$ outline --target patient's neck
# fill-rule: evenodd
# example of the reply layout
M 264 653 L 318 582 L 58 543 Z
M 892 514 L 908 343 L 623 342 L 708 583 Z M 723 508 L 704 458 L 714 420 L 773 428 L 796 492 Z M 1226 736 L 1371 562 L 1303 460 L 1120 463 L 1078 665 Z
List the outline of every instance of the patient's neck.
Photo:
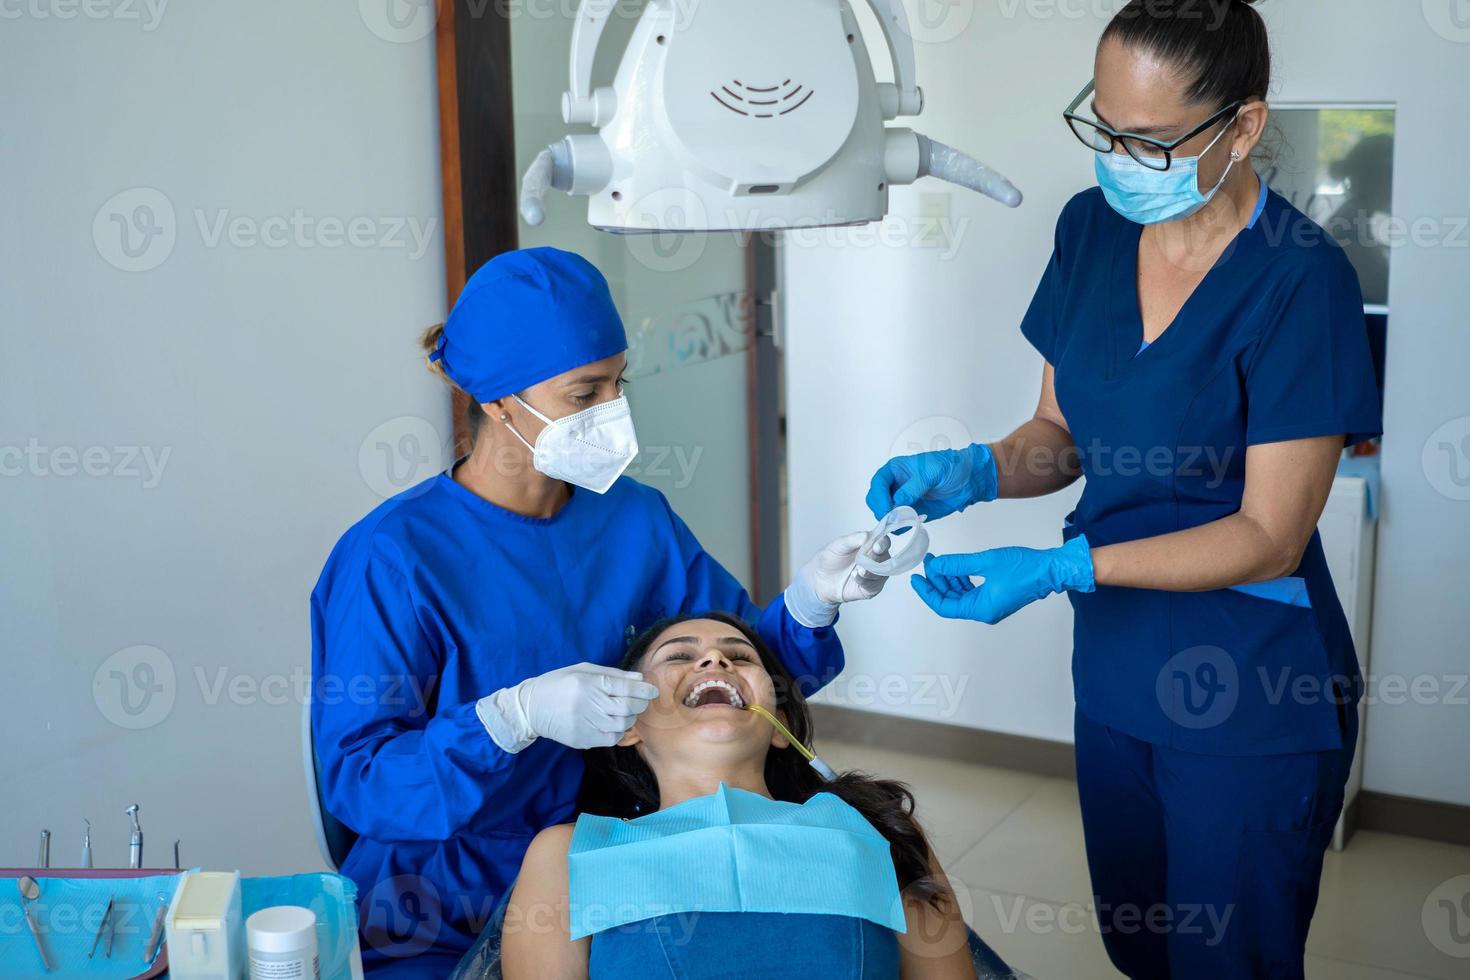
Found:
M 723 762 L 714 763 L 689 760 L 662 761 L 653 766 L 660 793 L 660 809 L 667 809 L 685 801 L 715 793 L 721 783 L 730 788 L 737 788 L 771 798 L 764 776 L 764 756 L 737 763 Z

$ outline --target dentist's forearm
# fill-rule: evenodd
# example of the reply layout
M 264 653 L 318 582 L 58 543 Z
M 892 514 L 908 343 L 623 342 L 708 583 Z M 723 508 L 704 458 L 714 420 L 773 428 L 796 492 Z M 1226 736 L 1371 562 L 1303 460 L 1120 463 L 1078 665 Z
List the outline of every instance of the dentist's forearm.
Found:
M 1047 495 L 1071 485 L 1081 474 L 1078 456 L 1069 431 L 1054 422 L 1037 417 L 1029 420 L 1003 439 L 990 445 L 996 465 L 1000 498 L 1029 498 Z

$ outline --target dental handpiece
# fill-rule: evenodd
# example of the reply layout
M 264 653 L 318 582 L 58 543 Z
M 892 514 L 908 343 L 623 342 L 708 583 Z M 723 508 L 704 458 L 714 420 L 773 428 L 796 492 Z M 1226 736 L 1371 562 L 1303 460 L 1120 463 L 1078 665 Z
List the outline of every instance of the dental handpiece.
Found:
M 44 869 L 50 869 L 50 846 L 51 832 L 48 828 L 40 831 L 40 840 L 38 858 L 38 867 Z
M 90 821 L 84 818 L 84 822 L 86 826 L 84 837 L 80 867 L 85 868 L 93 868 L 92 849 L 90 835 Z
M 129 848 L 129 868 L 139 870 L 142 866 L 143 844 L 143 836 L 138 819 L 139 806 L 135 803 L 129 806 L 125 812 L 132 819 L 132 830 Z

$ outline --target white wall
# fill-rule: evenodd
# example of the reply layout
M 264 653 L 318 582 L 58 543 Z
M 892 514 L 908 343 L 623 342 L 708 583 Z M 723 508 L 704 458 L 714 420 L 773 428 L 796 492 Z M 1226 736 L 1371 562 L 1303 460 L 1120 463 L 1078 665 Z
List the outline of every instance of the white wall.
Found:
M 932 183 L 895 190 L 887 228 L 898 243 L 790 244 L 786 249 L 792 552 L 802 554 L 833 534 L 868 522 L 861 500 L 872 469 L 892 452 L 1002 435 L 1034 407 L 1042 361 L 1016 329 L 1050 251 L 1054 219 L 1069 196 L 1091 183 L 1090 160 L 1060 122 L 1060 113 L 1090 75 L 1094 44 L 1116 3 L 1018 1 L 998 4 L 951 4 L 919 28 L 918 65 L 929 106 L 914 127 L 976 154 L 1016 180 L 1028 197 L 1019 212 Z M 1438 686 L 1436 703 L 1375 704 L 1369 712 L 1365 786 L 1385 792 L 1470 804 L 1470 717 L 1459 682 L 1470 666 L 1470 607 L 1460 599 L 1470 587 L 1470 500 L 1451 464 L 1470 469 L 1460 441 L 1470 430 L 1470 394 L 1462 377 L 1470 358 L 1470 247 L 1457 219 L 1470 215 L 1470 185 L 1463 174 L 1470 136 L 1452 124 L 1470 82 L 1470 30 L 1449 19 L 1450 3 L 1386 4 L 1378 0 L 1299 0 L 1263 4 L 1277 53 L 1277 100 L 1398 103 L 1394 207 L 1400 218 L 1430 221 L 1440 242 L 1394 251 L 1385 422 L 1384 485 L 1372 673 Z M 901 582 L 892 595 L 843 614 L 852 677 L 898 675 L 886 696 L 848 687 L 835 700 L 875 710 L 1063 741 L 1070 741 L 1070 609 L 1060 598 L 1033 605 L 995 628 L 933 618 Z M 933 528 L 935 552 L 972 550 L 1003 544 L 1051 545 L 1077 490 L 1053 498 L 977 509 Z M 920 232 L 916 215 L 944 206 L 947 196 L 958 244 L 953 253 L 902 244 Z M 919 698 L 921 674 L 966 684 L 962 698 Z M 1445 442 L 1462 447 L 1458 458 L 1438 450 Z M 864 28 L 876 57 L 878 34 Z
M 309 664 L 308 593 L 333 541 L 392 488 L 378 444 L 439 460 L 435 439 L 449 435 L 446 391 L 423 370 L 414 335 L 445 312 L 432 39 L 397 44 L 370 31 L 354 3 L 236 2 L 163 5 L 159 21 L 141 4 L 8 4 L 0 26 L 1 169 L 0 308 L 0 621 L 6 677 L 0 693 L 6 748 L 0 755 L 0 865 L 32 863 L 39 828 L 53 829 L 55 864 L 77 861 L 84 815 L 92 820 L 97 864 L 126 862 L 126 804 L 141 803 L 149 865 L 167 862 L 176 837 L 185 862 L 268 874 L 317 867 L 300 765 L 298 692 L 282 688 Z M 175 231 L 141 253 L 157 267 L 129 273 L 111 213 L 131 218 L 141 197 L 108 200 L 140 186 L 162 192 L 174 218 L 155 204 L 153 223 Z M 166 455 L 160 480 L 129 475 L 128 446 Z M 160 689 L 146 702 L 127 647 L 156 647 L 144 660 Z M 221 209 L 247 234 L 209 239 Z M 352 218 L 369 218 L 356 244 L 339 242 Z M 423 244 L 393 228 L 401 220 L 433 233 Z M 39 476 L 13 453 L 33 443 Z M 89 446 L 94 475 L 70 475 Z M 398 479 L 426 469 L 398 456 Z M 139 715 L 125 713 L 116 668 Z M 264 231 L 280 248 L 249 241 L 253 227 Z

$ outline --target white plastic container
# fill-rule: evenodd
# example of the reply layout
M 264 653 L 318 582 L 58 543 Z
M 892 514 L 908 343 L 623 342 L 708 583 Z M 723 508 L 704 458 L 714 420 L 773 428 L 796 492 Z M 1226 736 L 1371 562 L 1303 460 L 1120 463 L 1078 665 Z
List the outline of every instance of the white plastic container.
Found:
M 244 953 L 240 877 L 238 872 L 203 872 L 191 871 L 184 874 L 176 890 L 165 920 L 170 978 L 176 980 L 236 980 L 244 976 Z
M 255 912 L 246 920 L 246 934 L 249 957 L 249 980 L 319 980 L 320 974 L 316 933 L 316 916 L 308 909 L 297 906 L 276 906 Z

